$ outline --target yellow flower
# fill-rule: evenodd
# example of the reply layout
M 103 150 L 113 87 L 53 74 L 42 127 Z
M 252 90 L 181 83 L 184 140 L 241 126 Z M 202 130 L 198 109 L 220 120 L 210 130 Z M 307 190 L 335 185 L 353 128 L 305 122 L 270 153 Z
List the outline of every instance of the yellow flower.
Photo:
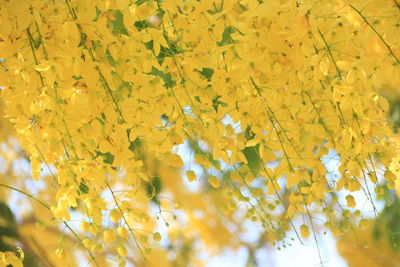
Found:
M 122 216 L 120 211 L 117 209 L 113 209 L 110 213 L 110 217 L 113 222 L 116 223 L 120 220 Z
M 104 231 L 103 235 L 103 239 L 105 243 L 109 243 L 115 241 L 116 239 L 115 233 L 114 232 L 110 230 L 105 230 L 107 231 Z
M 353 208 L 357 205 L 356 204 L 354 197 L 351 195 L 347 195 L 346 197 L 347 205 L 348 207 Z
M 208 180 L 209 184 L 213 187 L 215 188 L 219 188 L 220 187 L 220 183 L 219 179 L 215 176 L 211 176 Z
M 119 246 L 117 249 L 118 254 L 122 257 L 126 257 L 127 255 L 127 249 L 123 246 Z
M 158 242 L 161 241 L 161 236 L 159 232 L 155 232 L 153 235 L 153 240 Z
M 186 175 L 189 182 L 195 181 L 196 179 L 196 175 L 194 171 L 189 170 L 189 171 L 186 172 Z
M 128 238 L 128 233 L 126 229 L 124 228 L 126 227 L 119 226 L 117 229 L 118 234 L 123 238 L 126 239 Z
M 302 237 L 305 238 L 309 238 L 310 234 L 309 229 L 307 225 L 304 224 L 300 226 L 300 232 Z

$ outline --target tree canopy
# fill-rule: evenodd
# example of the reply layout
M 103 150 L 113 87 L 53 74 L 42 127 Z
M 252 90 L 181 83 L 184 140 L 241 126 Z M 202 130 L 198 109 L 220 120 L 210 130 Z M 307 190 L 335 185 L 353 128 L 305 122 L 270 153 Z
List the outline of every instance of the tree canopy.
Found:
M 29 235 L 19 248 L 3 245 L 0 264 L 20 266 L 24 251 L 33 266 L 78 266 L 83 256 L 91 266 L 112 266 L 113 262 L 143 266 L 196 266 L 201 264 L 200 252 L 218 253 L 227 248 L 247 247 L 251 256 L 258 248 L 266 245 L 281 249 L 292 243 L 312 239 L 318 248 L 318 234 L 327 231 L 342 237 L 342 248 L 349 242 L 364 245 L 372 238 L 363 236 L 373 221 L 382 223 L 391 235 L 387 239 L 388 247 L 398 247 L 397 225 L 392 223 L 398 211 L 396 187 L 400 193 L 400 162 L 396 117 L 400 80 L 400 5 L 397 0 L 353 1 L 343 0 L 216 0 L 0 0 L 0 17 L 1 155 L 0 196 L 10 225 L 16 220 L 11 208 L 18 207 L 19 223 L 25 222 L 12 237 L 16 239 Z M 255 227 L 260 230 L 257 241 L 249 245 L 241 236 Z M 46 234 L 50 243 L 46 246 L 41 239 Z M 377 204 L 383 200 L 386 207 L 382 210 Z M 13 199 L 24 199 L 23 203 L 13 203 Z

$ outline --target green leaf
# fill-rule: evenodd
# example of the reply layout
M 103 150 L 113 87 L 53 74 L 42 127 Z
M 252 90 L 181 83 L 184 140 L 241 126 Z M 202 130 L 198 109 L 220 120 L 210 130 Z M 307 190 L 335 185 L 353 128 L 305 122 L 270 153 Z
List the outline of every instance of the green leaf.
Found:
M 100 123 L 101 124 L 104 126 L 105 124 L 105 122 L 101 119 L 97 117 L 96 118 Z
M 84 181 L 83 179 L 80 183 L 79 188 L 80 193 L 83 194 L 87 194 L 89 192 L 89 188 L 84 182 Z
M 38 40 L 34 40 L 32 36 L 32 38 L 33 40 L 32 39 L 35 49 L 38 49 L 40 46 L 42 42 L 42 37 L 40 36 L 36 39 Z
M 158 13 L 155 15 L 161 20 L 162 19 L 166 12 L 162 9 L 160 9 Z
M 137 0 L 137 1 L 133 3 L 138 6 L 139 6 L 151 0 Z
M 170 48 L 168 47 L 160 46 L 160 52 L 158 56 L 157 57 L 159 64 L 161 65 L 165 58 L 166 57 L 172 57 L 175 55 L 182 53 L 182 50 L 178 47 L 176 43 L 172 41 L 169 41 L 169 44 Z
M 128 35 L 128 32 L 124 24 L 123 19 L 123 14 L 118 10 L 109 10 L 109 11 L 115 18 L 115 20 L 109 20 L 109 27 L 111 31 L 114 35 L 122 34 L 124 35 Z
M 103 120 L 106 121 L 107 119 L 104 112 L 101 112 L 100 115 L 101 115 Z
M 151 72 L 147 73 L 148 74 L 162 78 L 164 82 L 164 86 L 167 88 L 170 88 L 176 85 L 176 82 L 172 79 L 172 75 L 170 73 L 161 71 L 154 67 L 153 66 Z
M 112 56 L 108 48 L 107 47 L 106 53 L 106 57 L 108 61 L 111 65 L 115 67 L 118 64 Z
M 153 50 L 153 40 L 151 40 L 147 42 L 144 42 L 144 47 L 145 45 L 146 49 L 151 50 Z
M 157 57 L 158 61 L 159 64 L 161 65 L 166 57 L 173 57 L 174 55 L 182 53 L 182 51 L 175 42 L 171 41 L 169 41 L 169 46 L 171 47 L 165 47 L 161 45 L 160 47 L 160 51 Z M 154 52 L 153 47 L 153 40 L 151 40 L 149 41 L 144 43 L 144 46 L 147 47 L 145 48 Z
M 224 45 L 237 43 L 237 41 L 233 40 L 231 36 L 234 32 L 235 30 L 235 28 L 231 26 L 228 26 L 224 31 L 222 34 L 222 40 L 219 42 L 217 42 L 218 47 L 219 46 L 224 46 Z
M 213 4 L 214 9 L 212 10 L 207 10 L 207 11 L 210 15 L 214 15 L 219 13 L 222 12 L 224 3 L 224 2 L 223 0 L 219 6 L 218 7 L 214 1 Z
M 209 81 L 211 81 L 212 77 L 214 73 L 214 70 L 210 68 L 202 68 L 202 70 L 198 73 L 202 74 L 200 75 Z
M 244 133 L 247 140 L 250 140 L 254 139 L 255 135 L 252 131 L 250 126 L 247 126 L 245 131 Z
M 142 20 L 140 21 L 136 21 L 134 24 L 134 26 L 138 29 L 136 30 L 140 31 L 147 28 L 151 27 L 151 23 L 147 20 Z
M 135 152 L 135 150 L 140 148 L 141 144 L 141 142 L 139 138 L 134 139 L 136 140 L 130 142 L 130 146 L 127 148 L 133 152 Z
M 103 45 L 101 44 L 100 40 L 91 40 L 91 43 L 94 50 L 95 50 Z
M 215 111 L 218 112 L 218 108 L 220 104 L 223 107 L 227 107 L 227 104 L 223 102 L 219 101 L 219 97 L 220 98 L 222 97 L 220 95 L 216 96 L 216 97 L 212 99 L 213 104 L 212 105 Z
M 102 156 L 103 160 L 104 163 L 112 165 L 114 161 L 114 155 L 109 152 L 103 153 L 97 150 L 96 151 L 96 157 L 101 156 Z
M 169 88 L 170 88 L 176 85 L 176 82 L 172 79 L 172 75 L 169 73 L 164 73 L 162 77 L 162 78 L 164 82 L 166 87 Z
M 79 47 L 84 47 L 86 43 L 87 39 L 87 35 L 83 32 L 80 32 L 80 42 L 78 46 Z
M 262 166 L 262 163 L 259 156 L 259 144 L 258 144 L 255 146 L 247 147 L 242 150 L 242 152 L 244 155 L 248 163 L 248 165 L 253 174 L 255 175 L 258 173 Z
M 64 99 L 58 98 L 57 101 L 58 104 L 67 104 L 67 101 Z
M 95 9 L 96 7 L 96 16 L 93 20 L 93 22 L 99 21 L 98 20 L 101 13 L 102 13 L 100 9 L 96 6 Z
M 147 194 L 150 198 L 151 196 L 151 201 L 153 201 L 156 203 L 158 203 L 159 202 L 157 197 L 160 192 L 161 192 L 162 184 L 161 180 L 159 176 L 154 176 L 153 178 L 152 176 L 151 182 L 145 185 Z

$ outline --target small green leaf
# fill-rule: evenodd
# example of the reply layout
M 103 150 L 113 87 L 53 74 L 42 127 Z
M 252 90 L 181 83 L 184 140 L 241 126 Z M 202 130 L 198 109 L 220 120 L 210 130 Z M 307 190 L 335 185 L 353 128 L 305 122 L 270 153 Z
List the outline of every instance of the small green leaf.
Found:
M 109 11 L 115 18 L 115 20 L 109 20 L 109 27 L 111 31 L 114 35 L 122 34 L 124 35 L 128 35 L 128 32 L 124 24 L 123 18 L 123 14 L 118 10 L 109 10 Z
M 231 36 L 234 32 L 235 30 L 235 28 L 231 26 L 228 26 L 224 31 L 222 34 L 222 40 L 219 42 L 217 42 L 218 47 L 219 46 L 224 46 L 224 45 L 237 43 L 237 41 L 233 40 Z
M 80 193 L 85 194 L 87 194 L 89 191 L 89 187 L 85 184 L 83 180 L 80 182 L 79 189 Z
M 139 6 L 151 0 L 137 0 L 137 1 L 133 3 L 138 6 Z
M 84 78 L 80 75 L 78 76 L 77 76 L 73 75 L 72 78 L 76 79 L 74 80 L 80 80 Z
M 159 64 L 161 65 L 166 57 L 171 57 L 177 54 L 183 53 L 182 52 L 182 51 L 175 42 L 171 41 L 169 41 L 169 47 L 160 46 L 160 51 L 157 57 L 158 61 Z M 153 51 L 153 40 L 151 40 L 149 41 L 144 43 L 144 45 L 146 48 L 146 49 Z
M 83 32 L 81 32 L 80 35 L 80 42 L 78 46 L 79 47 L 84 47 L 86 43 L 87 39 L 87 35 Z
M 170 88 L 176 85 L 176 82 L 172 79 L 172 75 L 170 73 L 161 71 L 154 67 L 153 66 L 151 72 L 147 73 L 148 74 L 156 76 L 162 78 L 164 82 L 164 86 L 167 88 Z
M 140 139 L 136 138 L 135 140 L 130 142 L 130 146 L 127 148 L 133 152 L 135 152 L 135 150 L 140 148 L 141 144 L 141 143 Z
M 227 104 L 223 102 L 219 101 L 220 100 L 218 99 L 222 97 L 219 95 L 217 96 L 216 97 L 212 99 L 213 104 L 212 105 L 215 111 L 218 112 L 218 108 L 221 104 L 222 107 L 227 107 Z
M 136 21 L 134 24 L 134 26 L 138 29 L 136 30 L 140 31 L 147 28 L 151 27 L 151 23 L 147 20 L 142 20 L 140 21 Z
M 214 73 L 214 70 L 210 68 L 201 68 L 203 69 L 199 72 L 202 76 L 203 77 L 207 79 L 209 81 L 211 81 L 212 77 Z
M 242 152 L 244 155 L 248 163 L 248 165 L 253 174 L 256 175 L 261 168 L 262 167 L 262 163 L 259 156 L 259 144 L 258 144 L 255 146 L 247 147 L 242 150 Z
M 108 48 L 107 47 L 106 53 L 106 57 L 109 63 L 113 66 L 117 66 L 117 64 L 118 64 L 112 56 Z
M 103 153 L 99 151 L 96 150 L 96 157 L 101 156 L 102 156 L 103 160 L 104 163 L 112 165 L 114 161 L 114 155 L 109 152 Z
M 157 195 L 161 192 L 162 184 L 160 177 L 156 176 L 154 176 L 153 178 L 152 176 L 151 182 L 145 185 L 147 194 L 150 198 L 151 196 L 151 201 L 153 201 L 156 203 L 158 203 Z
M 101 13 L 102 13 L 100 9 L 96 6 L 95 9 L 96 7 L 96 16 L 93 20 L 93 22 L 99 21 L 98 20 Z

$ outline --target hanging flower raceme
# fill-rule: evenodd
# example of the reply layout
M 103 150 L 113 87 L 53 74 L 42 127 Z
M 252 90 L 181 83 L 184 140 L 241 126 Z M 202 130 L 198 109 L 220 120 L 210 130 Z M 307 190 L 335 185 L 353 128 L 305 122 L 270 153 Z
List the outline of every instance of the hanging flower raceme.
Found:
M 380 0 L 368 4 L 363 1 L 259 1 L 253 0 L 197 1 L 191 0 L 157 1 L 44 0 L 28 1 L 2 1 L 0 9 L 0 81 L 7 119 L 12 123 L 21 146 L 29 157 L 33 180 L 49 174 L 56 192 L 49 208 L 58 222 L 69 229 L 94 262 L 96 253 L 111 253 L 122 265 L 135 253 L 145 258 L 153 253 L 163 255 L 161 243 L 169 237 L 189 246 L 197 238 L 210 249 L 238 246 L 235 229 L 226 225 L 236 225 L 237 231 L 245 232 L 243 221 L 255 222 L 268 236 L 263 242 L 286 244 L 289 228 L 299 237 L 308 238 L 318 223 L 314 218 L 319 216 L 327 228 L 337 233 L 347 231 L 346 227 L 334 226 L 338 216 L 350 221 L 364 221 L 354 192 L 359 190 L 376 210 L 372 193 L 392 189 L 398 177 L 397 147 L 390 124 L 386 118 L 389 107 L 381 92 L 399 85 L 400 69 L 398 42 L 399 8 L 390 0 Z M 81 219 L 81 230 L 77 234 L 68 222 Z M 185 234 L 173 229 L 177 224 Z M 159 234 L 156 227 L 166 227 Z M 65 255 L 60 248 L 56 255 Z

